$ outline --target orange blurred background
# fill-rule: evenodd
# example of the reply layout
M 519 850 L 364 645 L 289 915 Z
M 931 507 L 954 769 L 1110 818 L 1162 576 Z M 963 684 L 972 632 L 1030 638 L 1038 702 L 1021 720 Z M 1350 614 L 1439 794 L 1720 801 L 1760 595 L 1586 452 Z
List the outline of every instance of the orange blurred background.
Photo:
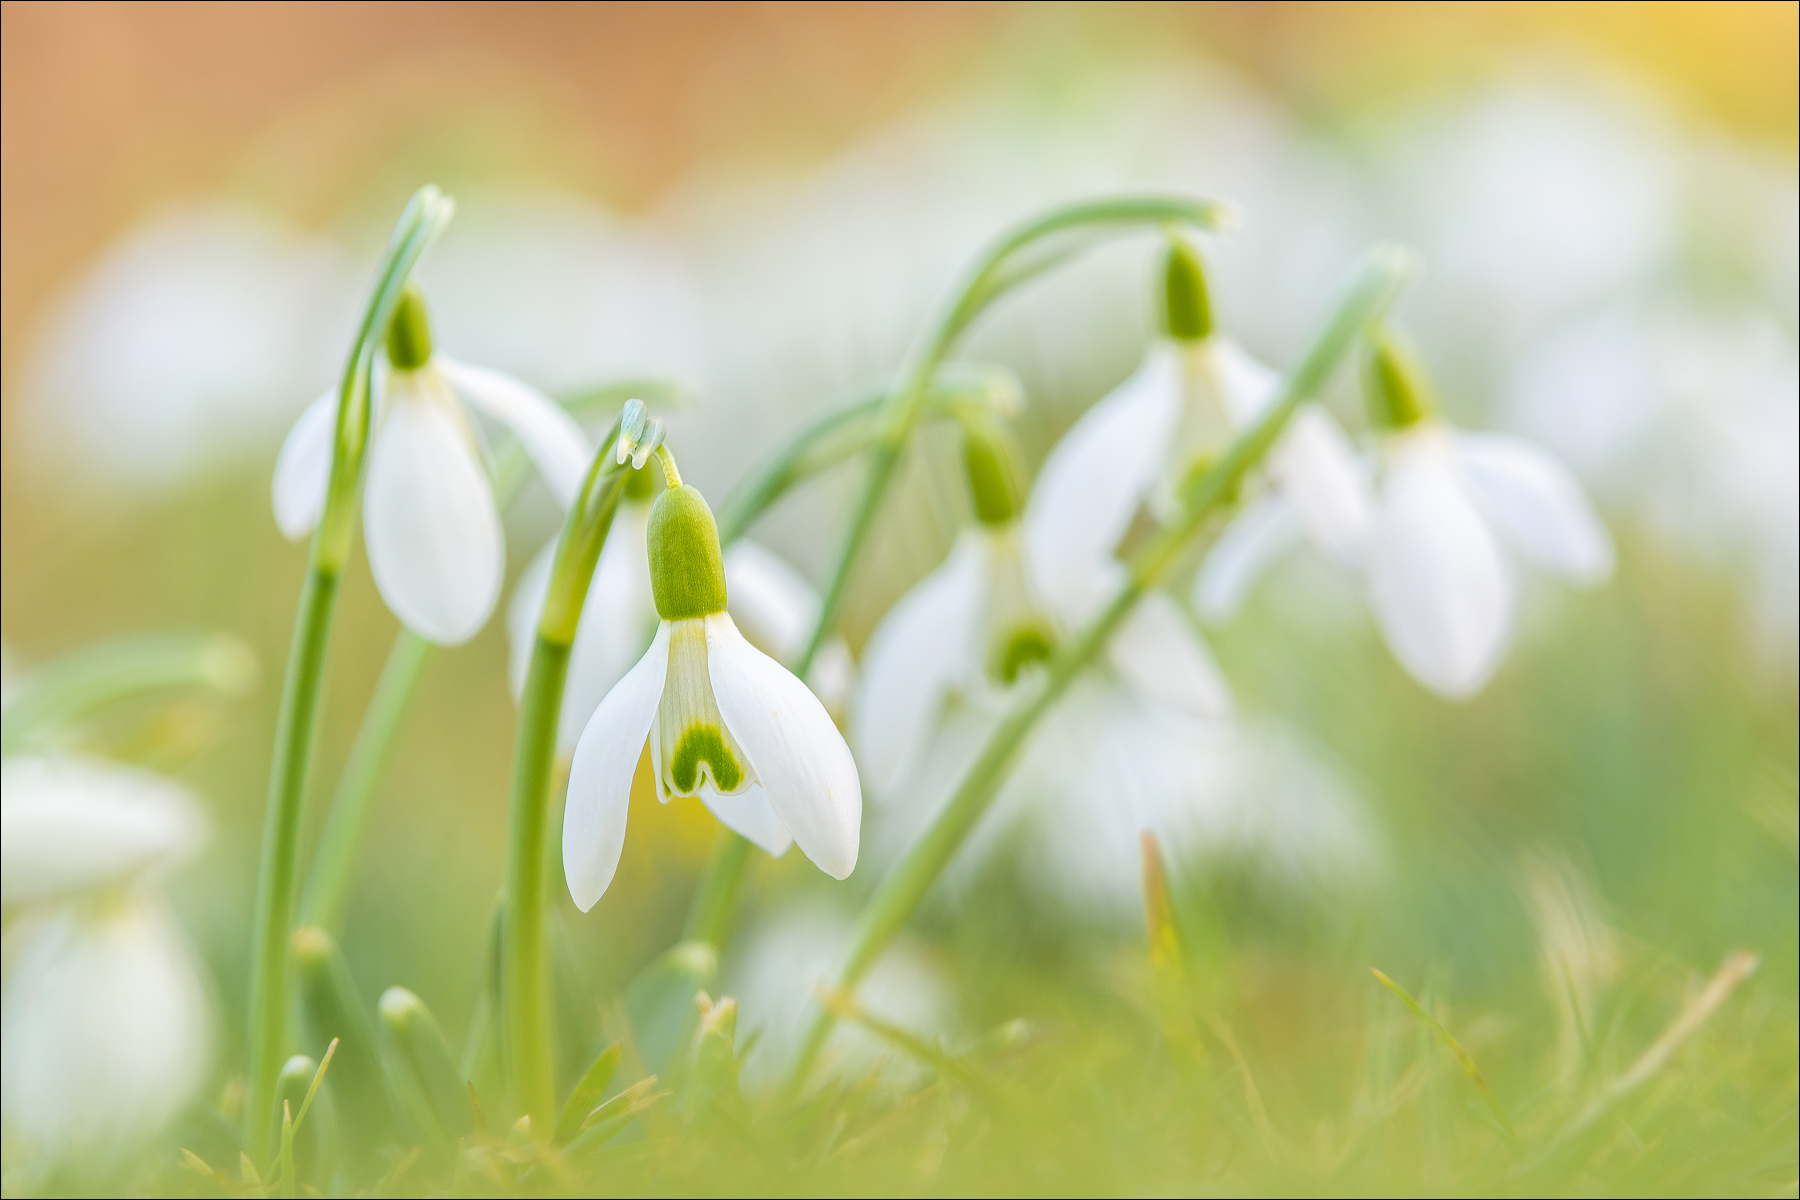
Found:
M 1361 103 L 1467 72 L 1519 46 L 1569 46 L 1658 79 L 1680 103 L 1791 150 L 1795 141 L 1799 5 L 1792 3 L 1222 3 L 1200 4 L 766 3 L 564 4 L 46 3 L 12 0 L 0 6 L 0 220 L 7 236 L 0 274 L 0 351 L 9 363 L 23 327 L 56 284 L 135 218 L 173 196 L 249 180 L 282 191 L 283 208 L 299 216 L 326 203 L 344 173 L 369 168 L 371 155 L 417 126 L 465 123 L 465 133 L 507 136 L 539 120 L 538 138 L 561 140 L 583 182 L 619 209 L 643 203 L 701 162 L 740 157 L 814 160 L 921 99 L 1045 41 L 1079 37 L 1121 53 L 1212 54 L 1304 104 Z M 496 91 L 530 112 L 493 114 L 477 99 Z M 298 160 L 266 162 L 289 147 Z

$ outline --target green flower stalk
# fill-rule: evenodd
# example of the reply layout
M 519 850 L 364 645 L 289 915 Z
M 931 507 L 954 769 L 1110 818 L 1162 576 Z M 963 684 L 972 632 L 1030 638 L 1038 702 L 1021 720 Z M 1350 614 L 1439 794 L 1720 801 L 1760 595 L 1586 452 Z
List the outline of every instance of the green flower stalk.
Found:
M 613 443 L 629 423 L 644 431 L 641 402 L 633 402 L 604 439 L 563 525 L 520 706 L 515 742 L 501 940 L 502 1049 L 512 1107 L 527 1118 L 534 1138 L 550 1139 L 556 1118 L 546 949 L 544 855 L 558 725 L 570 654 L 593 571 L 609 531 L 627 473 L 625 459 L 615 456 Z M 652 438 L 659 441 L 662 431 L 657 423 Z
M 274 747 L 253 921 L 252 973 L 250 982 L 248 1080 L 244 1117 L 244 1141 L 255 1161 L 268 1162 L 276 1086 L 288 1027 L 289 947 L 296 905 L 300 829 L 335 601 L 353 530 L 352 515 L 368 441 L 374 356 L 412 269 L 431 239 L 449 218 L 454 206 L 436 188 L 427 186 L 415 194 L 398 223 L 339 384 L 328 487 L 314 532 L 285 679 Z
M 1021 699 L 996 728 L 941 811 L 883 882 L 857 920 L 846 955 L 823 990 L 827 993 L 850 992 L 914 911 L 987 808 L 1032 728 L 1094 659 L 1141 598 L 1157 584 L 1193 536 L 1239 484 L 1245 473 L 1262 461 L 1295 411 L 1319 392 L 1359 335 L 1390 306 L 1414 267 L 1410 253 L 1383 246 L 1370 253 L 1332 317 L 1272 404 L 1181 497 L 1180 513 L 1130 560 L 1127 580 L 1102 612 L 1083 630 L 1049 659 L 1043 686 Z M 832 1013 L 816 1005 L 790 1080 L 790 1096 L 797 1096 L 832 1027 Z
M 251 651 L 237 638 L 225 635 L 157 634 L 102 643 L 66 655 L 33 672 L 6 711 L 0 739 L 0 752 L 9 755 L 27 750 L 109 704 L 138 696 L 195 689 L 213 691 L 228 697 L 246 694 L 256 683 L 259 668 Z

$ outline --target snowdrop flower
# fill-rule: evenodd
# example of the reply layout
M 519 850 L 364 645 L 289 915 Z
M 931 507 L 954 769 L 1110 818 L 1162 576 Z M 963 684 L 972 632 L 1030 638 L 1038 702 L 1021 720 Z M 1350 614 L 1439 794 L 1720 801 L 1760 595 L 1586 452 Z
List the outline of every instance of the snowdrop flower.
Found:
M 1108 562 L 1144 502 L 1160 520 L 1177 510 L 1181 492 L 1225 447 L 1236 429 L 1253 421 L 1275 397 L 1279 377 L 1214 327 L 1205 279 L 1196 254 L 1178 242 L 1169 253 L 1165 278 L 1167 336 L 1154 341 L 1139 370 L 1079 419 L 1046 459 L 1033 497 L 1032 550 L 1038 560 L 1065 563 L 1070 573 L 1058 586 L 1077 586 L 1095 562 Z M 1323 408 L 1310 404 L 1294 416 L 1267 461 L 1278 492 L 1244 519 L 1263 523 L 1289 513 L 1319 548 L 1344 561 L 1355 561 L 1367 523 L 1365 488 L 1348 438 Z
M 182 207 L 152 219 L 115 244 L 50 312 L 28 349 L 20 396 L 24 435 L 48 453 L 20 456 L 27 465 L 40 458 L 54 464 L 49 483 L 66 485 L 73 496 L 151 494 L 179 486 L 199 472 L 264 453 L 309 398 L 303 381 L 330 372 L 344 328 L 354 320 L 357 281 L 336 244 L 293 228 L 270 215 L 221 202 Z
M 743 1082 L 752 1089 L 779 1085 L 782 1071 L 792 1063 L 804 1037 L 809 1005 L 850 942 L 850 920 L 816 904 L 786 908 L 761 921 L 725 964 L 724 991 L 738 1000 L 741 1044 L 755 1034 L 756 1048 L 743 1063 Z M 857 1003 L 870 1014 L 925 1038 L 953 1038 L 964 1032 L 951 986 L 940 965 L 918 944 L 901 937 L 876 960 L 858 991 Z M 823 1060 L 826 1075 L 854 1080 L 875 1073 L 898 1084 L 913 1083 L 919 1075 L 918 1064 L 854 1022 L 839 1022 L 831 1035 Z
M 643 654 L 660 624 L 651 589 L 647 545 L 654 477 L 648 467 L 631 473 L 595 569 L 572 650 L 560 719 L 559 752 L 571 753 L 581 732 L 605 695 Z M 810 584 L 772 552 L 746 539 L 725 549 L 724 565 L 728 594 L 727 611 L 751 643 L 780 662 L 791 659 L 802 649 L 818 613 L 819 599 Z M 524 569 L 506 614 L 510 644 L 509 674 L 515 698 L 522 693 L 556 551 L 553 541 Z M 830 712 L 840 712 L 847 697 L 853 664 L 844 640 L 834 637 L 821 648 L 808 682 Z
M 420 636 L 442 645 L 462 644 L 482 628 L 497 602 L 504 568 L 504 539 L 490 480 L 464 403 L 506 426 L 518 438 L 559 502 L 566 506 L 578 492 L 592 455 L 574 419 L 540 393 L 510 377 L 435 354 L 422 298 L 410 287 L 397 306 L 387 337 L 388 372 L 378 376 L 363 506 L 368 559 L 378 589 L 395 616 Z M 337 394 L 334 388 L 304 411 L 282 447 L 273 479 L 274 511 L 282 532 L 295 540 L 310 532 L 323 512 L 335 435 Z
M 1611 539 L 1578 483 L 1560 463 L 1530 443 L 1507 435 L 1465 433 L 1437 417 L 1420 369 L 1391 336 L 1381 336 L 1369 357 L 1366 385 L 1371 420 L 1380 435 L 1378 497 L 1368 539 L 1365 569 L 1377 623 L 1400 663 L 1424 685 L 1449 698 L 1469 697 L 1487 682 L 1507 646 L 1513 624 L 1514 580 L 1501 542 L 1535 565 L 1576 585 L 1595 584 L 1609 577 L 1615 560 Z
M 1064 637 L 1098 610 L 1118 584 L 1122 566 L 1110 560 L 1082 562 L 1042 524 L 1067 517 L 1060 500 L 1040 507 L 1035 496 L 1025 521 L 1019 520 L 1015 486 L 1004 444 L 985 431 L 965 430 L 964 456 L 978 523 L 960 536 L 946 562 L 902 598 L 873 632 L 864 654 L 862 678 L 852 717 L 860 760 L 877 792 L 891 794 L 905 783 L 933 739 L 946 701 L 953 697 L 989 711 L 1003 707 L 1012 688 L 1035 673 Z M 1195 717 L 1209 720 L 1230 714 L 1229 688 L 1191 624 L 1170 597 L 1154 592 L 1142 599 L 1107 647 L 1109 665 L 1139 695 Z
M 206 1080 L 210 1030 L 208 993 L 194 955 L 154 887 L 170 868 L 198 851 L 205 829 L 194 800 L 174 782 L 139 770 L 71 758 L 29 756 L 9 760 L 0 776 L 0 892 L 8 923 L 0 1068 L 6 1131 L 46 1158 L 106 1170 L 171 1120 Z
M 796 841 L 811 861 L 836 878 L 848 877 L 857 860 L 861 820 L 861 788 L 855 761 L 821 701 L 799 680 L 743 637 L 727 610 L 727 583 L 715 520 L 699 491 L 682 484 L 665 448 L 658 455 L 669 485 L 650 510 L 647 538 L 650 587 L 660 622 L 649 650 L 603 699 L 578 740 L 571 769 L 563 833 L 564 866 L 571 894 L 583 912 L 595 905 L 616 873 L 624 838 L 632 778 L 647 740 L 659 799 L 696 795 L 720 821 L 777 857 Z
M 1141 833 L 1152 831 L 1178 861 L 1227 858 L 1253 867 L 1296 895 L 1338 894 L 1371 878 L 1380 860 L 1380 841 L 1365 806 L 1331 766 L 1291 731 L 1262 722 L 1203 720 L 1142 697 L 1119 678 L 1095 672 L 1077 682 L 1044 717 L 998 795 L 945 876 L 944 900 L 954 904 L 1004 852 L 1017 850 L 1027 885 L 1089 920 L 1099 917 L 1127 923 L 1141 920 Z M 999 720 L 999 715 L 953 704 L 947 711 L 903 804 L 885 807 L 870 842 L 884 850 L 908 845 L 944 805 Z
M 1800 404 L 1800 350 L 1791 331 L 1765 312 L 1661 303 L 1611 307 L 1559 328 L 1520 360 L 1507 389 L 1506 414 L 1512 426 L 1555 449 L 1605 501 L 1634 509 L 1652 530 L 1689 557 L 1743 570 L 1769 661 L 1790 663 L 1800 635 Z

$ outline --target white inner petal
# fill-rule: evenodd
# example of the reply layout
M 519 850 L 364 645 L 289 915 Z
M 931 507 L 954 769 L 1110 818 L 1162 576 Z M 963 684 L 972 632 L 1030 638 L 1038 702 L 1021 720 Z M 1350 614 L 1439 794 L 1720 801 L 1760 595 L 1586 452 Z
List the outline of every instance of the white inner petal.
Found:
M 651 741 L 659 798 L 665 802 L 673 795 L 694 796 L 705 790 L 722 795 L 739 795 L 757 781 L 754 770 L 721 717 L 709 676 L 704 618 L 671 621 L 668 669 Z
M 1007 525 L 985 533 L 988 584 L 982 632 L 985 659 L 977 666 L 991 684 L 1006 688 L 1017 681 L 1022 671 L 1045 660 L 1055 647 L 1056 626 L 1036 598 L 1026 572 L 1017 526 Z

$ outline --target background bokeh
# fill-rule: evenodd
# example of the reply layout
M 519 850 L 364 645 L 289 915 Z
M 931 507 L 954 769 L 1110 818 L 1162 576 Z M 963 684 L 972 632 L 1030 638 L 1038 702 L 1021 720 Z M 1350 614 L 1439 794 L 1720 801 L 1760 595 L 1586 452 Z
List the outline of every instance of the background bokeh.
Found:
M 1049 202 L 1131 186 L 1215 194 L 1240 206 L 1240 231 L 1207 244 L 1222 321 L 1268 362 L 1289 362 L 1357 248 L 1380 235 L 1420 246 L 1429 266 L 1400 315 L 1435 366 L 1457 420 L 1530 434 L 1567 459 L 1592 490 L 1622 546 L 1619 577 L 1595 594 L 1529 594 L 1519 646 L 1487 693 L 1463 706 L 1434 700 L 1393 666 L 1351 590 L 1315 565 L 1285 567 L 1214 640 L 1249 716 L 1283 722 L 1364 808 L 1374 857 L 1354 882 L 1298 880 L 1232 862 L 1209 873 L 1265 1038 L 1291 1047 L 1296 1092 L 1343 1002 L 1327 999 L 1368 962 L 1432 977 L 1476 1006 L 1532 977 L 1539 945 L 1522 861 L 1570 863 L 1628 943 L 1704 971 L 1737 945 L 1764 954 L 1766 1001 L 1791 1018 L 1795 1000 L 1796 506 L 1796 6 L 1791 4 L 848 4 L 7 4 L 2 11 L 0 589 L 9 669 L 118 633 L 173 628 L 234 630 L 258 651 L 265 681 L 249 703 L 158 715 L 157 737 L 110 731 L 191 779 L 213 807 L 211 849 L 175 882 L 178 906 L 216 978 L 222 1065 L 239 1046 L 250 901 L 279 677 L 304 560 L 270 519 L 267 481 L 281 434 L 331 377 L 380 242 L 411 189 L 430 180 L 458 198 L 458 218 L 421 269 L 443 347 L 557 390 L 643 370 L 682 377 L 694 396 L 669 422 L 686 474 L 718 502 L 751 462 L 805 417 L 890 371 L 915 328 L 984 238 Z M 406 984 L 457 1030 L 470 1012 L 500 870 L 513 713 L 498 620 L 467 648 L 435 657 L 389 773 L 347 924 L 345 951 L 371 985 Z M 981 921 L 928 916 L 884 987 L 913 1021 L 967 1032 L 1044 1005 L 1035 978 L 1105 994 L 1114 920 L 1039 904 L 1031 880 L 980 884 Z M 1150 324 L 1152 245 L 1101 253 L 1004 306 L 967 351 L 1015 367 L 1028 387 L 1020 438 L 1034 462 L 1078 412 L 1130 372 Z M 713 828 L 702 814 L 640 806 L 620 878 L 594 914 L 567 922 L 572 997 L 614 989 L 674 937 Z M 962 517 L 947 446 L 927 442 L 894 499 L 845 620 L 852 646 L 941 557 Z M 758 871 L 733 972 L 744 988 L 803 970 L 874 878 L 832 886 L 796 856 Z M 395 629 L 357 557 L 336 633 L 317 774 L 334 778 Z M 757 534 L 808 574 L 818 569 L 847 481 L 834 477 L 784 503 Z M 541 494 L 510 515 L 513 574 L 555 527 Z

